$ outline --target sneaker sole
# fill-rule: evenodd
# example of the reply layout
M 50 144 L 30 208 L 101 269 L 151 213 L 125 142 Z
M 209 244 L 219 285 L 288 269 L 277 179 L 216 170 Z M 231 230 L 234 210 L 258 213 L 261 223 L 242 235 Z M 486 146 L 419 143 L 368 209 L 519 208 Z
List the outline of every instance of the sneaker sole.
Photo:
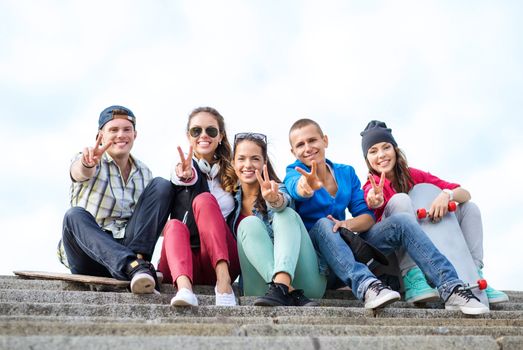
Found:
M 384 307 L 395 302 L 400 300 L 401 299 L 399 295 L 389 294 L 390 296 L 386 298 L 380 299 L 378 299 L 371 303 L 365 303 L 364 308 L 369 309 L 383 308 Z
M 303 307 L 317 307 L 321 305 L 319 303 L 315 301 L 312 301 L 303 305 L 298 305 L 296 306 Z
M 439 301 L 440 299 L 439 293 L 437 291 L 433 291 L 433 292 L 428 293 L 414 297 L 409 299 L 405 299 L 406 302 L 411 303 L 421 303 Z
M 263 298 L 257 298 L 253 303 L 254 306 L 272 306 L 270 307 L 279 306 L 291 306 L 289 305 L 283 304 L 275 300 Z
M 131 285 L 130 288 L 132 293 L 135 294 L 152 294 L 155 289 L 155 282 L 153 277 L 147 274 L 143 273 L 136 276 L 139 278 L 135 278 L 131 281 Z
M 507 296 L 503 296 L 503 297 L 488 299 L 489 304 L 497 304 L 507 302 L 509 301 L 509 297 Z
M 491 311 L 488 307 L 478 308 L 472 308 L 456 306 L 445 306 L 446 311 L 447 310 L 456 311 L 460 311 L 465 314 L 470 315 L 478 315 L 488 313 Z
M 199 305 L 190 304 L 192 303 L 185 301 L 187 300 L 180 299 L 173 301 L 170 305 L 174 307 L 184 307 L 197 306 Z

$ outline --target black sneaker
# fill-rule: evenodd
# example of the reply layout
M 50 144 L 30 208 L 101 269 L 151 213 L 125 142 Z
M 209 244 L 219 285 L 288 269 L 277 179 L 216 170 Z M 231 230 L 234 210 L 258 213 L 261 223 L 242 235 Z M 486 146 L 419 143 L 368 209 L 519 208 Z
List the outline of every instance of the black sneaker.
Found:
M 157 281 L 156 272 L 154 268 L 151 263 L 141 259 L 136 259 L 129 263 L 126 271 L 131 282 L 130 287 L 131 292 L 135 294 L 149 294 L 153 293 L 157 289 L 159 294 L 159 285 Z
M 265 295 L 261 297 L 256 298 L 253 304 L 256 306 L 294 306 L 294 301 L 293 297 L 289 294 L 287 286 L 283 284 L 272 282 L 269 283 L 270 286 L 269 289 Z
M 303 290 L 299 289 L 296 289 L 289 293 L 293 300 L 293 305 L 296 306 L 301 306 L 314 307 L 319 306 L 319 303 L 306 297 L 304 294 Z

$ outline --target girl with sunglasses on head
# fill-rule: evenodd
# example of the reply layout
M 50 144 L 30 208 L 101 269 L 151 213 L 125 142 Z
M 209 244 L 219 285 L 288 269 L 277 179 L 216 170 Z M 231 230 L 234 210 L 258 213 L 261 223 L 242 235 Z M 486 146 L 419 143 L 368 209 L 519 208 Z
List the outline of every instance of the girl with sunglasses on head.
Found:
M 415 213 L 408 192 L 417 184 L 426 183 L 434 185 L 440 188 L 441 192 L 434 200 L 429 211 L 429 215 L 434 221 L 438 221 L 447 214 L 449 201 L 453 200 L 459 203 L 456 214 L 463 235 L 480 276 L 482 276 L 483 260 L 483 232 L 480 211 L 476 204 L 470 202 L 470 193 L 458 184 L 445 181 L 427 172 L 409 167 L 404 154 L 399 148 L 389 128 L 384 122 L 372 120 L 361 133 L 363 154 L 370 173 L 364 186 L 365 198 L 369 208 L 374 210 L 376 221 L 384 220 L 396 213 Z M 425 276 L 409 255 L 403 250 L 398 250 L 399 269 L 403 278 L 405 292 L 405 298 L 407 302 L 423 302 L 439 297 L 437 291 L 428 284 Z M 508 296 L 504 293 L 488 286 L 486 292 L 490 304 L 500 303 L 508 301 Z
M 171 219 L 164 228 L 164 237 L 158 269 L 164 274 L 164 281 L 173 283 L 178 291 L 171 301 L 172 306 L 198 306 L 198 300 L 192 289 L 193 284 L 215 285 L 216 305 L 227 306 L 236 306 L 236 299 L 231 284 L 238 277 L 240 270 L 236 242 L 225 220 L 235 207 L 232 193 L 235 187 L 236 179 L 231 163 L 231 147 L 227 138 L 224 120 L 216 109 L 209 107 L 201 107 L 192 111 L 188 118 L 187 129 L 187 137 L 190 143 L 189 156 L 185 157 L 181 147 L 177 147 L 181 161 L 175 165 L 171 173 L 171 181 L 175 186 L 176 194 L 172 201 Z
M 250 296 L 261 296 L 254 301 L 254 305 L 263 306 L 316 306 L 316 303 L 307 297 L 321 298 L 325 292 L 326 278 L 319 273 L 316 253 L 308 234 L 299 215 L 289 207 L 291 200 L 283 184 L 278 178 L 268 157 L 266 136 L 258 133 L 240 133 L 235 136 L 233 166 L 239 180 L 235 200 L 235 210 L 230 221 L 231 229 L 236 232 L 242 277 L 244 294 Z

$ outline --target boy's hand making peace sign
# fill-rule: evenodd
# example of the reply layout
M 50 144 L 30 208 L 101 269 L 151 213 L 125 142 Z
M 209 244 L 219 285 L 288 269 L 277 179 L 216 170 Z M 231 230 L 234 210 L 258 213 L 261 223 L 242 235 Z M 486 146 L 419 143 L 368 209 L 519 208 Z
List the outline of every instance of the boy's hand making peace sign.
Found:
M 299 172 L 302 176 L 300 178 L 298 182 L 298 194 L 303 197 L 312 197 L 315 191 L 323 187 L 323 182 L 319 178 L 317 174 L 317 166 L 315 161 L 311 161 L 311 171 L 310 173 L 299 167 L 296 167 L 295 170 Z
M 102 133 L 100 132 L 97 137 L 96 141 L 96 145 L 93 147 L 85 147 L 82 153 L 82 157 L 81 159 L 82 165 L 87 168 L 93 168 L 98 165 L 100 161 L 102 156 L 106 151 L 112 144 L 113 142 L 112 140 L 108 141 L 105 145 L 101 146 L 102 138 Z

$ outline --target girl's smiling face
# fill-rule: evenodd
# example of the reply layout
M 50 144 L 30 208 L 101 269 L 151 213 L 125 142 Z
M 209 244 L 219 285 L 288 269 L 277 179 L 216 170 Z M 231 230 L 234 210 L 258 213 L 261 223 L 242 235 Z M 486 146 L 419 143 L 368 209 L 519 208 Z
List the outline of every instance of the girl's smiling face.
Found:
M 247 140 L 241 140 L 236 144 L 233 162 L 233 167 L 238 178 L 242 184 L 253 184 L 258 182 L 255 172 L 257 169 L 260 174 L 263 172 L 263 166 L 265 163 L 261 147 L 256 144 L 255 142 Z
M 219 144 L 223 138 L 223 135 L 219 128 L 218 122 L 212 114 L 205 112 L 200 112 L 192 117 L 190 121 L 189 130 L 187 134 L 189 141 L 193 148 L 193 151 L 197 158 L 201 159 L 202 158 L 212 163 L 214 154 Z M 214 128 L 217 132 L 216 136 L 207 134 L 207 130 L 212 130 Z M 191 135 L 191 130 L 200 130 L 197 136 Z
M 367 153 L 367 159 L 370 165 L 373 170 L 380 174 L 385 172 L 386 176 L 391 174 L 396 164 L 397 155 L 393 145 L 387 142 L 382 142 L 372 145 L 374 146 L 370 147 Z

